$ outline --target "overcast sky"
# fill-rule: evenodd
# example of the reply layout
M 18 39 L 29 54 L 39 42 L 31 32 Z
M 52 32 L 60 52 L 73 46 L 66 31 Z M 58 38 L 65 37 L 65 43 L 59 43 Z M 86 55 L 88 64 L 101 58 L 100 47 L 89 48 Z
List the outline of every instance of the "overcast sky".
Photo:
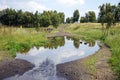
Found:
M 64 12 L 66 16 L 67 17 L 71 17 L 73 13 L 73 12 L 75 9 L 79 9 L 80 14 L 82 17 L 85 13 L 86 12 L 91 11 L 91 10 L 96 12 L 97 15 L 99 10 L 98 7 L 98 6 L 104 3 L 108 3 L 115 4 L 117 5 L 120 1 L 120 0 L 0 0 L 0 10 L 7 8 L 9 8 L 18 9 L 16 10 L 22 9 L 24 11 L 28 11 L 35 12 L 37 9 L 39 12 L 43 12 L 43 10 L 56 10 L 60 12 Z

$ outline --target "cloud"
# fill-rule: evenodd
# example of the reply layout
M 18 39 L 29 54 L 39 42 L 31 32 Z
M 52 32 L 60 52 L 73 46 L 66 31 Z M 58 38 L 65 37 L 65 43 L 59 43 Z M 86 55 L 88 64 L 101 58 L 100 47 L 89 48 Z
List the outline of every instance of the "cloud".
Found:
M 10 6 L 6 5 L 6 0 L 1 0 L 0 3 L 0 10 L 1 10 L 5 9 L 9 7 Z
M 86 2 L 83 0 L 57 0 L 57 2 L 63 5 L 71 7 L 72 6 L 78 5 L 82 5 Z
M 0 3 L 2 4 L 6 4 L 8 2 L 5 0 L 1 0 Z
M 31 10 L 36 11 L 36 10 L 41 11 L 46 10 L 50 10 L 50 9 L 43 5 L 39 3 L 38 5 L 38 3 L 34 1 L 31 1 L 27 3 L 26 6 L 28 8 Z
M 9 8 L 9 6 L 7 5 L 0 5 L 0 11 L 4 9 Z
M 35 1 L 31 0 L 27 1 L 27 0 L 26 1 L 20 0 L 16 1 L 18 0 L 14 0 L 10 2 L 2 1 L 2 5 L 4 6 L 0 6 L 0 9 L 5 9 L 3 8 L 9 7 L 6 5 L 9 5 L 10 8 L 16 9 L 20 10 L 18 9 L 22 9 L 24 11 L 29 11 L 33 12 L 37 11 L 37 10 L 41 12 L 41 11 L 46 10 L 51 10 L 51 9 L 46 7 L 45 5 L 40 3 L 41 2 L 37 2 L 37 0 L 33 0 Z M 4 3 L 4 4 L 3 5 L 3 3 Z

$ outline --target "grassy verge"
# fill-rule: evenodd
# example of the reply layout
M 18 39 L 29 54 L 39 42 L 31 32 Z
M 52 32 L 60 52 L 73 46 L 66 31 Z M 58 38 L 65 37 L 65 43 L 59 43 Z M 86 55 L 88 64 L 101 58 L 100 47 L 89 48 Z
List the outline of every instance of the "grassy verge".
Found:
M 115 28 L 117 29 L 112 29 L 110 32 L 111 35 L 110 35 L 106 38 L 104 42 L 108 45 L 109 45 L 111 49 L 113 54 L 112 53 L 112 57 L 111 57 L 109 62 L 110 62 L 113 69 L 117 72 L 118 76 L 119 79 L 117 80 L 119 80 L 120 78 L 120 26 L 119 29 Z
M 65 30 L 65 31 L 73 34 L 77 34 L 79 37 L 80 38 L 90 41 L 98 40 L 102 40 L 101 41 L 109 46 L 110 46 L 112 53 L 112 55 L 109 61 L 111 66 L 112 66 L 113 70 L 117 73 L 119 80 L 120 78 L 120 24 L 117 24 L 110 29 L 109 31 L 109 35 L 103 40 L 103 36 L 101 28 L 101 24 L 95 23 L 85 23 L 81 24 L 72 24 L 68 26 Z M 90 67 L 92 62 L 93 64 L 93 60 L 90 60 Z
M 84 65 L 88 67 L 88 68 L 92 74 L 96 73 L 96 65 L 95 67 L 97 60 L 97 59 L 95 55 L 92 56 L 88 59 L 85 61 Z
M 44 44 L 47 40 L 46 35 L 49 33 L 43 32 L 38 32 L 34 29 L 36 28 L 26 28 L 28 29 L 24 28 L 20 29 L 22 28 L 6 28 L 4 32 L 4 28 L 2 26 L 0 29 L 0 51 L 9 52 L 11 56 L 15 56 L 16 54 L 16 52 L 24 51 L 28 50 L 33 46 L 40 46 L 44 45 Z
M 93 24 L 89 23 L 86 23 L 88 24 L 84 23 L 82 24 L 74 24 L 68 25 L 70 26 L 66 28 L 65 31 L 71 33 L 77 34 L 79 37 L 80 38 L 81 38 L 88 41 L 94 41 L 100 39 L 102 36 L 102 32 L 100 26 L 101 28 L 100 24 L 92 23 Z

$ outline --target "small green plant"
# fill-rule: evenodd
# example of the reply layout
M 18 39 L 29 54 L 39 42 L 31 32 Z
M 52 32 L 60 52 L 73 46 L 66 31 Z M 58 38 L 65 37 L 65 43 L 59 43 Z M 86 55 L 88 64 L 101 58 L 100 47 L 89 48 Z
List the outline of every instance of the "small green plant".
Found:
M 96 71 L 96 65 L 95 67 L 97 60 L 95 56 L 92 57 L 86 61 L 85 62 L 86 67 L 87 66 L 91 73 L 95 73 Z

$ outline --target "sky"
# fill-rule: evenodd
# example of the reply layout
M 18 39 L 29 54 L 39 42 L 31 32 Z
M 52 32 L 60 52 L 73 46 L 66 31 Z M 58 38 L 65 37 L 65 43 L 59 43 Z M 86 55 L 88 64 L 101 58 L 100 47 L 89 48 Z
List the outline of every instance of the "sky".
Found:
M 18 10 L 21 9 L 24 11 L 29 11 L 34 13 L 35 11 L 39 11 L 41 14 L 43 11 L 44 10 L 57 10 L 59 12 L 64 12 L 66 17 L 72 17 L 74 10 L 78 9 L 80 13 L 80 16 L 84 16 L 85 13 L 89 11 L 95 11 L 96 15 L 98 15 L 99 10 L 98 8 L 100 4 L 101 6 L 104 2 L 105 5 L 105 3 L 109 3 L 117 5 L 120 1 L 118 0 L 0 0 L 0 10 L 2 10 L 6 8 L 10 8 Z

